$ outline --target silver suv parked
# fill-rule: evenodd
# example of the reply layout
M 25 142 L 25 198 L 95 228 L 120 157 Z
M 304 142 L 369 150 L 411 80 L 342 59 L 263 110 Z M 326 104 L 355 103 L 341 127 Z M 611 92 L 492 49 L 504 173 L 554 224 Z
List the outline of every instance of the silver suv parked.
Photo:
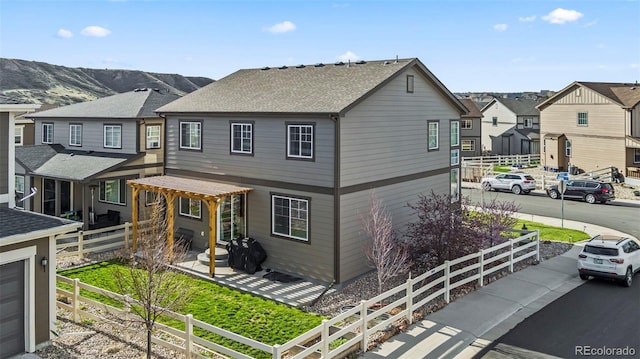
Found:
M 627 287 L 631 286 L 634 273 L 640 271 L 640 242 L 634 239 L 608 235 L 599 235 L 586 242 L 578 257 L 577 265 L 580 278 L 586 280 L 591 276 L 603 278 L 609 278 L 617 280 Z
M 531 175 L 522 173 L 503 173 L 493 177 L 488 177 L 482 178 L 481 182 L 483 190 L 499 190 L 510 191 L 513 193 L 518 195 L 523 193 L 527 194 L 536 189 L 536 181 Z

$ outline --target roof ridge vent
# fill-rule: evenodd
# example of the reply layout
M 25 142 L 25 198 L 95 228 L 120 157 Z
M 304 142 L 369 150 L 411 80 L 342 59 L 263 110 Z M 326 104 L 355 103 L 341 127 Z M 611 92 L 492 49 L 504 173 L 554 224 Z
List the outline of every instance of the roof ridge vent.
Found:
M 307 67 L 303 64 L 299 64 L 301 65 L 296 66 L 296 68 L 303 68 Z
M 383 65 L 387 65 L 391 63 L 389 61 L 385 61 L 384 60 Z
M 322 67 L 326 66 L 322 63 L 319 63 L 313 66 L 317 67 Z

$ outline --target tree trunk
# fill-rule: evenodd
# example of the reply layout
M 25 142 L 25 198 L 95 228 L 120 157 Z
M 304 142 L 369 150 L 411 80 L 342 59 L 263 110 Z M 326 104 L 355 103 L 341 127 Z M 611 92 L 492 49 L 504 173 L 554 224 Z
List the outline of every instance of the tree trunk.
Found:
M 149 329 L 147 332 L 147 359 L 151 359 L 152 357 L 152 333 Z

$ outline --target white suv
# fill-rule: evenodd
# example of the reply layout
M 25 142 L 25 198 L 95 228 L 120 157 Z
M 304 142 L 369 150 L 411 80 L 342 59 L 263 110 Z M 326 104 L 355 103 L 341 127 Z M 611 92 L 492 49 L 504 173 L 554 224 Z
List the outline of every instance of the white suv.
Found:
M 577 265 L 580 278 L 586 280 L 591 276 L 605 278 L 610 278 L 618 280 L 627 287 L 631 286 L 634 273 L 640 271 L 640 242 L 634 239 L 616 236 L 611 236 L 599 235 L 586 242 L 578 257 Z
M 482 178 L 481 183 L 483 190 L 506 190 L 518 195 L 523 193 L 527 194 L 536 189 L 536 182 L 532 176 L 528 174 L 518 173 L 503 173 L 493 177 L 486 177 Z

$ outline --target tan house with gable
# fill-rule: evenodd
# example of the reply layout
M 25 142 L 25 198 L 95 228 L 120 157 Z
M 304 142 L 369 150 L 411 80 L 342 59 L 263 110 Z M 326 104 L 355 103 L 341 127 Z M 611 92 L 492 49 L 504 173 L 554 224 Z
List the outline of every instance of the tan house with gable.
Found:
M 541 160 L 547 168 L 563 171 L 572 166 L 587 172 L 611 166 L 616 167 L 629 179 L 637 178 L 640 182 L 640 88 L 639 84 L 590 82 L 574 82 L 536 107 L 540 110 L 541 122 L 540 134 L 543 141 L 541 152 Z

